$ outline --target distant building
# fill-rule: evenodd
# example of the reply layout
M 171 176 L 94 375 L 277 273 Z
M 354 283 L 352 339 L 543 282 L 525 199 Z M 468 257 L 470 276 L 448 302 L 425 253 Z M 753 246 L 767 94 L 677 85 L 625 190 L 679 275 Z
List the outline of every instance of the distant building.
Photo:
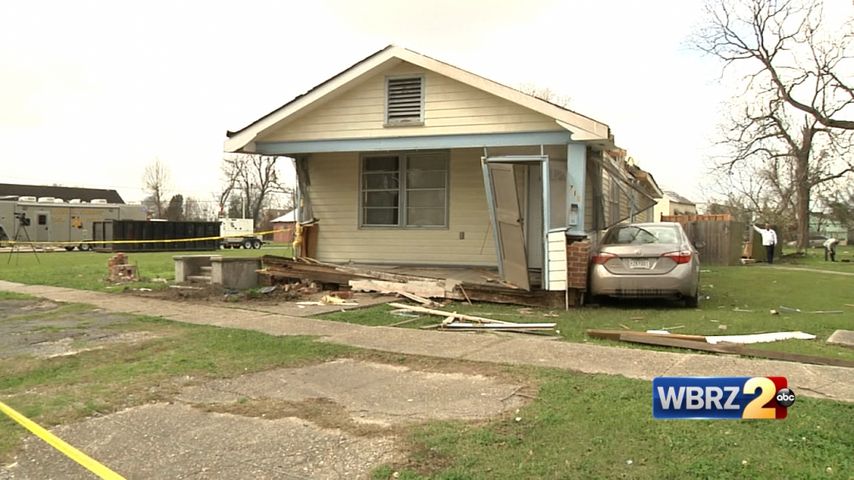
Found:
M 296 218 L 296 211 L 294 210 L 271 220 L 272 228 L 274 230 L 273 237 L 273 242 L 280 243 L 289 243 L 293 242 L 294 229 Z
M 664 191 L 662 199 L 659 199 L 654 209 L 654 219 L 659 222 L 662 216 L 677 215 L 697 215 L 697 207 L 695 203 L 673 191 Z
M 77 199 L 90 203 L 93 199 L 104 199 L 107 203 L 114 204 L 124 204 L 125 202 L 116 190 L 108 189 L 82 188 L 74 187 L 31 185 L 10 184 L 0 183 L 0 197 L 6 197 L 11 196 L 15 197 L 28 196 L 39 198 L 47 197 L 51 197 L 67 201 Z
M 849 229 L 844 225 L 830 219 L 824 214 L 816 212 L 811 212 L 809 223 L 810 235 L 822 235 L 829 238 L 836 238 L 843 244 L 849 244 Z

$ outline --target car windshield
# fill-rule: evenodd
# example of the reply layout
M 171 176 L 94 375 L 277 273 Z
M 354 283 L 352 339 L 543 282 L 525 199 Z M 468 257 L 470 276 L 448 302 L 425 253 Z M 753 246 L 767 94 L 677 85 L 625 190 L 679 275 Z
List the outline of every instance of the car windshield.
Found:
M 613 228 L 609 231 L 603 240 L 603 244 L 615 245 L 628 244 L 674 243 L 679 243 L 680 236 L 676 227 L 663 225 L 661 226 L 648 226 L 626 225 Z

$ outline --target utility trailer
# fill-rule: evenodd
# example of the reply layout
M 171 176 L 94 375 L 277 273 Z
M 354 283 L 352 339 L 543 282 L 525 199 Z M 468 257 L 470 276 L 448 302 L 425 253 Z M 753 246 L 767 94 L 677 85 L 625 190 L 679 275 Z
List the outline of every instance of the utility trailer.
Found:
M 0 243 L 11 241 L 54 242 L 74 242 L 63 247 L 70 251 L 76 248 L 84 251 L 90 249 L 90 245 L 84 242 L 93 241 L 93 223 L 109 220 L 146 220 L 146 210 L 142 205 L 120 204 L 111 204 L 102 199 L 94 199 L 90 202 L 74 199 L 67 201 L 52 197 L 45 197 L 13 196 L 0 198 Z
M 264 241 L 254 233 L 254 221 L 251 219 L 225 218 L 221 218 L 220 234 L 223 238 L 221 242 L 222 248 L 240 248 L 251 249 L 249 248 L 260 249 Z

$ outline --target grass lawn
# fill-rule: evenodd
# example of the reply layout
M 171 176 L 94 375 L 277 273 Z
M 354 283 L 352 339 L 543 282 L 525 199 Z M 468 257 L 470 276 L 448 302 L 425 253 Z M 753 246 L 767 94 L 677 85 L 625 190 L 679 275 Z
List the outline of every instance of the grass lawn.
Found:
M 802 256 L 791 255 L 792 252 L 790 248 L 784 249 L 784 256 L 780 264 L 786 266 L 793 266 L 809 268 L 816 268 L 828 270 L 854 273 L 854 245 L 837 246 L 836 262 L 824 261 L 824 248 L 810 248 Z
M 825 344 L 825 340 L 835 329 L 854 329 L 854 299 L 851 295 L 854 277 L 806 271 L 794 271 L 770 268 L 763 264 L 749 266 L 727 267 L 706 267 L 701 275 L 702 298 L 699 309 L 686 309 L 674 303 L 658 301 L 631 301 L 611 302 L 601 307 L 586 307 L 569 311 L 532 309 L 503 305 L 454 303 L 444 309 L 508 321 L 557 322 L 560 336 L 567 341 L 596 343 L 636 348 L 652 348 L 628 343 L 588 338 L 584 332 L 588 329 L 641 330 L 669 328 L 673 333 L 710 335 L 744 334 L 779 331 L 802 331 L 816 335 L 816 340 L 795 340 L 753 345 L 757 348 L 854 360 L 854 349 Z M 402 321 L 403 317 L 389 314 L 390 306 L 379 306 L 368 309 L 325 315 L 329 319 L 371 325 L 388 325 Z M 405 326 L 413 328 L 439 322 L 439 317 L 426 317 Z M 780 306 L 800 309 L 803 313 L 769 314 L 771 309 L 780 311 Z M 812 311 L 842 311 L 835 314 L 805 313 Z
M 413 448 L 408 460 L 398 465 L 387 465 L 375 471 L 374 479 L 386 479 L 397 471 L 401 479 L 430 478 L 442 479 L 663 478 L 754 478 L 851 478 L 854 472 L 854 405 L 799 398 L 786 419 L 777 421 L 722 421 L 654 420 L 651 412 L 650 383 L 613 376 L 577 374 L 542 370 L 538 373 L 544 381 L 537 400 L 519 412 L 488 424 L 475 425 L 452 422 L 435 423 L 414 429 L 408 438 Z
M 399 464 L 380 466 L 373 478 L 391 478 L 396 471 L 399 478 L 470 479 L 613 478 L 850 478 L 854 469 L 854 405 L 799 397 L 785 421 L 664 421 L 651 419 L 650 383 L 613 376 L 583 374 L 527 367 L 505 367 L 508 373 L 539 386 L 537 397 L 528 406 L 491 420 L 479 422 L 432 422 L 395 431 L 405 452 Z M 191 325 L 129 315 L 109 327 L 120 332 L 147 332 L 156 337 L 136 345 L 117 344 L 71 356 L 42 359 L 26 356 L 0 357 L 0 399 L 45 427 L 70 423 L 94 414 L 104 414 L 154 401 L 170 401 L 185 385 L 279 367 L 285 367 L 347 356 L 404 364 L 418 361 L 408 356 L 375 354 L 294 337 L 275 337 L 255 332 Z M 0 465 L 10 459 L 28 432 L 0 415 Z M 33 311 L 0 318 L 0 323 L 73 314 L 86 315 L 92 308 L 73 304 L 51 311 Z M 452 368 L 459 363 L 448 361 L 445 368 Z
M 9 254 L 0 252 L 0 280 L 92 290 L 107 291 L 135 287 L 162 288 L 164 284 L 150 281 L 156 278 L 174 281 L 174 269 L 173 256 L 184 254 L 205 254 L 229 256 L 244 256 L 249 257 L 267 255 L 291 256 L 291 248 L 286 246 L 266 246 L 258 250 L 229 249 L 200 252 L 174 252 L 128 253 L 129 262 L 137 265 L 141 281 L 115 286 L 106 281 L 107 273 L 107 264 L 110 254 L 93 252 L 63 251 L 39 253 L 37 258 L 31 253 L 16 253 L 9 258 Z

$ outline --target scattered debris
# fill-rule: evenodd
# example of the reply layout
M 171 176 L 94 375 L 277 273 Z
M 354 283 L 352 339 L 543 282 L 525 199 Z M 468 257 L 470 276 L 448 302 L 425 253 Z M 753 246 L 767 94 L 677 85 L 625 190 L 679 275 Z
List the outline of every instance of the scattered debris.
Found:
M 622 324 L 619 324 L 620 327 L 626 330 L 631 330 L 631 328 L 626 325 Z
M 439 285 L 438 281 L 424 281 L 394 282 L 366 279 L 368 280 L 352 280 L 348 282 L 352 290 L 358 291 L 375 292 L 389 294 L 393 293 L 405 296 L 411 295 L 423 299 L 427 297 L 440 298 L 445 298 L 445 289 L 443 285 Z M 420 300 L 415 300 L 422 304 Z
M 769 310 L 769 312 L 771 315 L 779 315 L 779 312 L 776 310 L 773 309 Z
M 727 330 L 727 325 L 723 324 L 722 324 L 717 327 L 721 330 Z
M 263 287 L 258 290 L 261 294 L 270 294 L 277 290 L 277 286 L 265 286 L 267 287 Z
M 752 348 L 736 343 L 722 340 L 714 344 L 707 342 L 708 337 L 697 335 L 662 334 L 640 332 L 625 332 L 617 330 L 586 330 L 589 337 L 598 338 L 650 345 L 680 348 L 714 353 L 729 354 L 813 364 L 849 367 L 854 367 L 854 361 L 849 360 L 791 353 Z M 781 333 L 804 333 L 802 332 L 777 332 Z M 717 339 L 724 339 L 727 337 L 710 337 Z M 744 336 L 731 336 L 731 338 L 742 337 Z
M 125 282 L 138 281 L 138 270 L 136 265 L 128 264 L 127 256 L 123 253 L 117 253 L 108 259 L 108 278 L 110 282 Z
M 389 305 L 400 310 L 404 310 L 443 317 L 443 321 L 431 328 L 472 331 L 483 330 L 519 331 L 536 330 L 554 330 L 556 323 L 518 323 L 506 322 L 488 318 L 456 313 L 416 306 L 411 306 L 398 303 L 390 303 Z
M 843 311 L 839 310 L 832 310 L 824 311 L 818 310 L 820 311 L 810 311 L 806 313 L 815 314 L 840 314 L 844 313 Z
M 321 299 L 321 304 L 333 305 L 350 306 L 355 306 L 360 305 L 356 302 L 349 302 L 336 296 L 330 295 L 324 295 Z
M 747 309 L 742 309 L 738 307 L 737 307 L 732 310 L 735 312 L 748 313 L 752 313 L 755 311 Z
M 778 307 L 780 312 L 793 313 L 801 313 L 801 310 L 797 308 L 794 308 L 783 306 L 782 305 Z

